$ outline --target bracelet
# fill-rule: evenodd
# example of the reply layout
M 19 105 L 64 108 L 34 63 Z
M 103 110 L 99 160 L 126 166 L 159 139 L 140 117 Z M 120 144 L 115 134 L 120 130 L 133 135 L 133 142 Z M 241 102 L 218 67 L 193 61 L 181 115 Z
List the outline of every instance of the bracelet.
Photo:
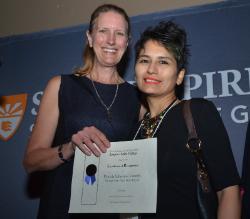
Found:
M 65 163 L 69 162 L 69 160 L 65 159 L 63 156 L 62 150 L 63 144 L 59 146 L 58 149 L 58 155 L 61 160 Z

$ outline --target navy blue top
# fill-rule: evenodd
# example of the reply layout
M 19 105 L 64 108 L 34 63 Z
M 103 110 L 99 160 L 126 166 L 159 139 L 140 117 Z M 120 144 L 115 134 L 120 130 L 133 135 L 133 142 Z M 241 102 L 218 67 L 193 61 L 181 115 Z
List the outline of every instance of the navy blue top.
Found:
M 53 147 L 70 141 L 73 134 L 87 126 L 94 126 L 103 132 L 110 141 L 115 141 L 128 140 L 132 128 L 138 121 L 140 105 L 138 93 L 135 87 L 126 82 L 119 85 L 117 96 L 110 110 L 112 117 L 111 121 L 108 121 L 107 112 L 97 96 L 92 84 L 91 80 L 86 77 L 80 77 L 73 75 L 62 75 L 59 93 L 59 112 L 60 112 L 58 125 L 55 136 Z M 38 218 L 46 219 L 47 218 L 59 219 L 78 218 L 105 218 L 104 214 L 83 214 L 79 215 L 75 214 L 67 214 L 69 207 L 73 162 L 73 161 L 61 165 L 55 169 L 50 171 L 46 171 L 46 175 L 44 189 L 40 202 Z M 94 82 L 99 94 L 106 105 L 109 106 L 113 100 L 116 90 L 116 85 L 105 84 Z M 116 218 L 114 214 L 112 218 Z M 108 217 L 111 218 L 110 214 Z

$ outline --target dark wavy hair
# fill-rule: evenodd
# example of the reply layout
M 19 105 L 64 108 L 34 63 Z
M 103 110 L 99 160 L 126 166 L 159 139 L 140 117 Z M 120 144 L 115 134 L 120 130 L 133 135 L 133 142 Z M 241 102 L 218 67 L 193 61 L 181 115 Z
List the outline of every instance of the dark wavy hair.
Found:
M 156 41 L 157 42 L 164 46 L 174 57 L 177 63 L 177 66 L 178 72 L 181 70 L 186 68 L 188 61 L 187 61 L 189 54 L 189 48 L 188 50 L 186 31 L 172 21 L 163 21 L 158 24 L 158 25 L 150 27 L 147 28 L 141 35 L 135 46 L 135 60 L 137 61 L 139 54 L 142 49 L 144 49 L 145 43 L 150 40 Z

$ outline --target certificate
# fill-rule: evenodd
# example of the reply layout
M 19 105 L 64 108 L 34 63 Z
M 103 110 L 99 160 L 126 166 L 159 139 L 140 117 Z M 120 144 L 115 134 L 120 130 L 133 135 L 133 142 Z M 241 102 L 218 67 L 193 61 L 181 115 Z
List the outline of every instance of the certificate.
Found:
M 71 190 L 71 196 L 69 213 L 156 213 L 157 187 L 157 138 L 150 138 L 148 139 L 118 142 L 112 142 L 110 147 L 107 152 L 98 157 L 85 155 L 77 148 L 75 152 Z

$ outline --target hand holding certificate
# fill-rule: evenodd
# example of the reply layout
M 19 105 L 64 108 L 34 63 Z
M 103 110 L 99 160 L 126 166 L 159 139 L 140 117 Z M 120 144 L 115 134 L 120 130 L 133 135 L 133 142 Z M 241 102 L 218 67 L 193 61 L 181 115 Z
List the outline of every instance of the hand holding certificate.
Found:
M 119 142 L 112 142 L 110 149 L 99 157 L 91 156 L 86 156 L 78 149 L 76 150 L 73 171 L 70 206 L 69 213 L 154 213 L 156 210 L 157 188 L 157 141 L 154 137 L 149 139 Z

